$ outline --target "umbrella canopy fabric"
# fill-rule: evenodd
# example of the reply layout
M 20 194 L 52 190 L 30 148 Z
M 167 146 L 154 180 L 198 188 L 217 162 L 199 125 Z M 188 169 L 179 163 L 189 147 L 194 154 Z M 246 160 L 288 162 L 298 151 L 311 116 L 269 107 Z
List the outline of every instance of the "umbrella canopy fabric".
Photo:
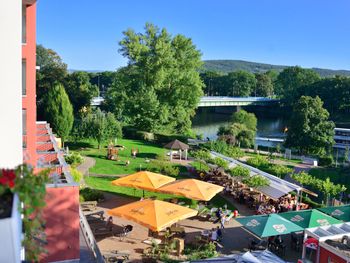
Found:
M 214 197 L 215 195 L 223 190 L 223 187 L 221 186 L 194 179 L 186 179 L 182 180 L 178 180 L 172 183 L 163 186 L 156 190 L 158 191 L 166 193 L 184 196 L 188 198 L 197 200 L 208 201 Z
M 333 206 L 321 208 L 317 209 L 320 210 L 322 212 L 335 218 L 344 221 L 350 221 L 350 205 L 347 205 L 343 206 Z
M 315 209 L 310 210 L 293 211 L 289 212 L 281 213 L 278 215 L 286 219 L 303 228 L 303 229 L 329 225 L 341 223 L 342 222 L 338 220 Z
M 119 217 L 127 219 L 133 221 L 150 229 L 154 231 L 160 231 L 173 224 L 179 221 L 187 218 L 192 217 L 197 215 L 197 211 L 189 208 L 166 202 L 158 200 L 144 200 L 122 206 L 112 209 L 107 212 L 110 215 Z
M 177 150 L 184 150 L 189 149 L 189 146 L 186 144 L 176 139 L 176 140 L 173 141 L 165 145 L 164 147 L 168 149 Z
M 146 171 L 142 171 L 135 173 L 118 179 L 113 181 L 112 182 L 113 185 L 120 186 L 130 187 L 147 190 L 153 191 L 158 188 L 168 183 L 175 181 L 175 178 L 159 174 Z
M 276 214 L 269 214 L 271 215 L 253 216 L 235 219 L 240 223 L 248 230 L 254 234 L 260 237 L 266 237 L 280 235 L 288 234 L 292 232 L 302 231 L 304 229 L 299 226 Z

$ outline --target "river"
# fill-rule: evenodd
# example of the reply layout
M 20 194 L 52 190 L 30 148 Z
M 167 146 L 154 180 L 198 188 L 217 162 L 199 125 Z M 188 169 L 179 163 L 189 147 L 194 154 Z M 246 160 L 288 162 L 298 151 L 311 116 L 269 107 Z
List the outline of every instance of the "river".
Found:
M 217 132 L 220 126 L 225 125 L 229 123 L 232 115 L 228 114 L 217 113 L 208 111 L 198 111 L 192 121 L 192 128 L 196 134 L 203 134 L 204 139 L 208 138 L 211 140 L 215 140 L 217 137 Z M 270 117 L 260 113 L 257 117 L 257 131 L 256 138 L 257 136 L 256 144 L 264 146 L 276 146 L 279 142 L 270 141 L 258 139 L 260 138 L 281 138 L 284 136 L 283 131 L 286 126 L 287 122 L 286 120 L 280 117 Z

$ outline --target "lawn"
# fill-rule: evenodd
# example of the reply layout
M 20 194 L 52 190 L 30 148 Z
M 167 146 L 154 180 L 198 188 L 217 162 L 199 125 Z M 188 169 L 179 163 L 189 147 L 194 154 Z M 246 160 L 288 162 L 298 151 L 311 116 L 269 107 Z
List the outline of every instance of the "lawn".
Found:
M 144 170 L 148 165 L 147 160 L 154 159 L 158 155 L 165 155 L 166 149 L 152 143 L 144 141 L 124 139 L 119 139 L 117 144 L 123 145 L 127 149 L 119 151 L 119 161 L 108 160 L 106 157 L 107 155 L 107 147 L 105 146 L 100 149 L 97 148 L 97 144 L 93 141 L 87 141 L 76 143 L 68 143 L 69 148 L 76 151 L 85 156 L 93 157 L 96 161 L 96 165 L 89 169 L 90 173 L 98 174 L 115 175 L 128 174 L 136 172 L 140 170 L 140 169 Z M 138 153 L 135 159 L 131 157 L 131 149 L 138 149 Z M 127 167 L 125 164 L 128 159 L 130 163 Z
M 110 183 L 114 180 L 119 177 L 112 178 L 114 177 L 95 177 L 89 176 L 91 177 L 85 177 L 85 181 L 89 187 L 103 191 L 118 195 L 128 196 L 129 197 L 133 197 L 139 199 L 143 196 L 143 190 L 125 187 L 115 186 Z M 159 200 L 175 198 L 179 199 L 179 201 L 182 201 L 189 205 L 192 205 L 192 200 L 182 197 L 166 194 L 148 191 L 145 191 L 145 197 L 155 197 Z M 210 201 L 209 206 L 222 207 L 226 204 L 228 209 L 233 210 L 237 210 L 231 203 L 227 202 L 224 198 L 219 195 L 217 195 Z

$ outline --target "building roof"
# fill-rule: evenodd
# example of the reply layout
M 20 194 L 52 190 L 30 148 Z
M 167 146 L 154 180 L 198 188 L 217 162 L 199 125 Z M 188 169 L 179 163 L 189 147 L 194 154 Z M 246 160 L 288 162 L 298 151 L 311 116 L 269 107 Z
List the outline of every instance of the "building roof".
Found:
M 164 147 L 169 149 L 176 150 L 180 150 L 178 149 L 184 150 L 189 149 L 189 146 L 186 144 L 176 139 L 176 140 L 173 141 L 165 145 Z

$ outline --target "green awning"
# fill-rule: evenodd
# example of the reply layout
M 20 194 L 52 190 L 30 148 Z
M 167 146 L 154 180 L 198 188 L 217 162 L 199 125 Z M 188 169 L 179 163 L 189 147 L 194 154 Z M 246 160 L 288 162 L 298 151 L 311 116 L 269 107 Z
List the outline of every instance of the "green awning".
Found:
M 350 222 L 350 205 L 346 205 L 344 206 L 335 206 L 320 208 L 318 210 L 337 219 L 348 222 L 349 220 Z
M 277 214 L 269 214 L 271 215 L 251 216 L 235 219 L 245 228 L 254 234 L 260 237 L 266 237 L 280 235 L 288 234 L 292 232 L 303 231 L 303 228 L 291 222 L 286 219 L 281 217 Z
M 282 213 L 278 215 L 282 217 L 303 228 L 303 229 L 322 226 L 335 224 L 340 223 L 342 222 L 338 220 L 315 209 L 312 210 L 308 210 L 294 211 Z

